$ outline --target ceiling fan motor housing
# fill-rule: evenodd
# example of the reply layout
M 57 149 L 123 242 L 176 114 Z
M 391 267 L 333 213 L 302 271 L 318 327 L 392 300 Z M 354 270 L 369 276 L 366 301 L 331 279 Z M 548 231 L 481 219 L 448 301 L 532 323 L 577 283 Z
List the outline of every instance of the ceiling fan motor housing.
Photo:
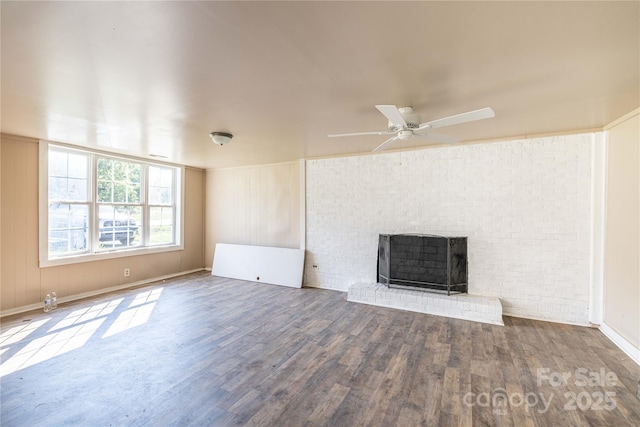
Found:
M 402 130 L 398 132 L 397 137 L 401 140 L 406 140 L 410 139 L 413 135 L 413 131 L 411 130 Z
M 406 126 L 404 127 L 394 124 L 390 121 L 388 121 L 388 127 L 389 131 L 393 132 L 397 132 L 406 129 L 417 129 L 420 124 L 420 117 L 413 113 L 412 107 L 402 107 L 398 109 L 406 123 Z

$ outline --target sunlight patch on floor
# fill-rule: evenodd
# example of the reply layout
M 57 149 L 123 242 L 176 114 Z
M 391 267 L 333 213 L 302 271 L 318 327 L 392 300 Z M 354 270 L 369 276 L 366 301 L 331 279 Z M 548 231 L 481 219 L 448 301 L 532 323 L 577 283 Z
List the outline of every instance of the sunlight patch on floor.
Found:
M 129 306 L 129 308 L 148 303 L 152 301 L 158 300 L 164 288 L 159 288 L 151 291 L 142 292 L 136 296 Z
M 106 319 L 105 317 L 92 321 L 37 338 L 30 342 L 23 348 L 10 358 L 0 365 L 0 377 L 10 374 L 14 372 L 47 360 L 58 355 L 77 349 L 83 346 Z
M 0 335 L 0 354 L 9 357 L 0 364 L 0 377 L 4 376 L 68 352 L 82 347 L 106 321 L 111 324 L 102 339 L 143 324 L 147 322 L 164 288 L 160 288 L 149 291 L 141 292 L 135 296 L 128 309 L 122 312 L 111 322 L 109 318 L 123 301 L 124 297 L 72 311 L 65 317 L 48 330 L 46 335 L 29 341 L 28 336 L 51 320 L 50 317 L 12 327 Z M 16 353 L 10 356 L 6 352 L 16 345 L 24 345 Z
M 129 309 L 119 314 L 118 318 L 113 322 L 102 338 L 112 336 L 125 330 L 139 326 L 147 322 L 155 306 L 156 302 L 153 302 L 133 308 Z
M 99 317 L 106 316 L 112 313 L 123 300 L 125 298 L 119 298 L 110 301 L 74 311 L 67 316 L 50 329 L 50 332 L 77 324 L 92 320 Z
M 24 339 L 34 331 L 44 324 L 50 320 L 50 318 L 46 318 L 37 321 L 31 322 L 27 322 L 22 325 L 19 325 L 9 329 L 0 335 L 0 346 L 5 346 L 19 342 Z

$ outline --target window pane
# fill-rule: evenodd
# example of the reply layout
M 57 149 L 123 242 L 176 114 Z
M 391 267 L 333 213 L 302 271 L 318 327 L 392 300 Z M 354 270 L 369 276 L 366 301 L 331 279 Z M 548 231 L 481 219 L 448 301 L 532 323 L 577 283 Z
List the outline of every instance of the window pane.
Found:
M 170 205 L 173 201 L 172 191 L 173 187 L 173 176 L 174 170 L 169 168 L 154 166 L 149 166 L 149 203 L 157 205 Z
M 54 150 L 49 150 L 49 154 L 48 171 L 49 176 L 67 176 L 67 153 L 61 152 Z
M 111 181 L 112 179 L 112 160 L 107 159 L 103 158 L 99 158 L 97 164 L 97 176 L 98 180 Z
M 115 182 L 113 186 L 113 199 L 112 201 L 116 203 L 125 203 L 127 202 L 126 191 L 126 185 L 122 183 L 118 182 Z
M 103 158 L 99 158 L 97 167 L 98 185 L 98 201 L 106 203 L 132 203 L 136 204 L 141 202 L 141 184 L 142 168 L 141 164 L 127 161 Z
M 67 180 L 68 190 L 67 201 L 85 201 L 87 198 L 87 179 L 81 179 L 71 178 Z
M 150 191 L 149 197 L 150 203 L 157 205 L 161 205 L 170 204 L 170 190 L 155 186 L 149 185 L 149 193 Z
M 87 173 L 88 171 L 88 160 L 86 155 L 73 154 L 69 154 L 68 161 L 68 176 L 74 178 L 88 179 Z
M 82 154 L 60 152 L 52 149 L 49 154 L 49 160 L 48 193 L 50 201 L 72 201 L 81 202 L 88 201 L 88 186 L 89 182 L 88 175 L 88 155 Z
M 67 199 L 67 178 L 63 178 L 50 176 L 48 180 L 48 192 L 50 201 L 63 201 Z
M 173 243 L 173 208 L 167 207 L 152 207 L 150 210 L 150 242 L 152 245 L 163 244 L 169 244 Z
M 98 181 L 97 186 L 98 202 L 111 202 L 113 193 L 112 188 L 112 183 L 104 181 Z
M 142 211 L 141 207 L 106 205 L 99 206 L 99 240 L 101 249 L 108 249 L 137 246 L 141 244 L 139 223 L 141 224 L 142 217 L 141 213 Z
M 56 151 L 51 150 L 49 153 L 49 176 L 67 176 L 67 153 L 63 153 Z
M 127 202 L 130 203 L 139 203 L 141 200 L 141 187 L 139 183 L 137 184 L 133 183 L 129 183 L 127 187 Z
M 49 225 L 48 233 L 49 237 L 49 256 L 55 256 L 65 254 L 70 254 L 87 251 L 87 227 L 88 205 L 50 204 L 48 221 Z
M 129 171 L 129 181 L 132 185 L 136 185 L 139 187 L 141 183 L 141 181 L 142 169 L 140 164 L 133 164 Z

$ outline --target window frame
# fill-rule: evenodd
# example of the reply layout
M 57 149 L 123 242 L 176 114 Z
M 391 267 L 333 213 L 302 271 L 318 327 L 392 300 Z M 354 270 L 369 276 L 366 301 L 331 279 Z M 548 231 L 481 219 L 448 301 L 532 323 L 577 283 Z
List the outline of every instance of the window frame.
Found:
M 184 250 L 184 243 L 185 167 L 167 162 L 152 160 L 83 147 L 42 140 L 39 140 L 39 267 L 46 267 L 149 254 Z M 57 257 L 49 257 L 49 147 L 69 152 L 76 152 L 88 155 L 89 183 L 89 207 L 87 231 L 87 250 L 80 253 L 69 254 Z M 142 206 L 142 223 L 138 225 L 142 236 L 140 245 L 132 247 L 104 249 L 98 250 L 99 228 L 99 208 L 101 204 L 97 199 L 97 160 L 100 157 L 142 164 L 141 190 Z M 149 215 L 150 207 L 148 195 L 148 172 L 149 166 L 155 166 L 174 169 L 173 178 L 173 208 L 174 214 L 173 243 L 150 245 L 150 219 Z
M 64 153 L 68 157 L 72 154 L 84 157 L 86 161 L 85 173 L 86 189 L 83 200 L 75 200 L 70 198 L 53 200 L 54 203 L 56 203 L 70 207 L 75 206 L 86 206 L 88 216 L 91 209 L 92 190 L 91 159 L 89 153 L 79 151 L 61 150 L 56 150 L 60 153 Z M 47 184 L 46 192 L 47 200 L 47 224 L 50 218 L 50 214 L 49 205 L 52 201 L 49 197 L 49 181 L 50 177 L 48 171 L 50 160 L 49 154 L 47 157 L 47 174 L 46 178 Z M 75 256 L 88 254 L 91 250 L 85 236 L 85 249 L 80 251 L 76 251 L 67 255 L 68 256 Z M 47 252 L 49 251 L 50 239 L 49 233 L 52 232 L 47 225 Z M 68 174 L 69 168 L 67 164 L 67 174 L 65 177 L 68 185 L 69 176 Z M 70 231 L 68 227 L 66 231 Z
M 145 246 L 152 247 L 163 246 L 163 243 L 155 244 L 152 243 L 151 231 L 152 227 L 151 222 L 152 221 L 151 212 L 153 208 L 170 208 L 174 219 L 174 225 L 172 228 L 172 242 L 175 243 L 178 235 L 176 228 L 177 208 L 175 200 L 178 194 L 182 194 L 178 190 L 176 174 L 172 176 L 171 188 L 172 203 L 168 204 L 154 203 L 151 202 L 151 195 L 150 193 L 151 183 L 145 184 L 144 190 L 146 195 L 143 215 L 150 220 L 144 222 Z M 149 170 L 151 166 L 162 167 L 164 165 L 149 163 L 145 165 L 145 176 L 148 181 L 150 175 Z

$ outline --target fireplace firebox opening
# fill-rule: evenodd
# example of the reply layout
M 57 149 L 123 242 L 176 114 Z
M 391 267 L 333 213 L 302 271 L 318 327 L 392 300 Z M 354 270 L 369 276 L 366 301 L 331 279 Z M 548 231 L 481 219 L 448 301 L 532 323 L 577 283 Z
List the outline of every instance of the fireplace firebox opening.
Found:
M 448 237 L 424 234 L 379 234 L 377 281 L 391 288 L 421 290 L 448 294 L 468 292 L 468 282 L 467 237 Z

